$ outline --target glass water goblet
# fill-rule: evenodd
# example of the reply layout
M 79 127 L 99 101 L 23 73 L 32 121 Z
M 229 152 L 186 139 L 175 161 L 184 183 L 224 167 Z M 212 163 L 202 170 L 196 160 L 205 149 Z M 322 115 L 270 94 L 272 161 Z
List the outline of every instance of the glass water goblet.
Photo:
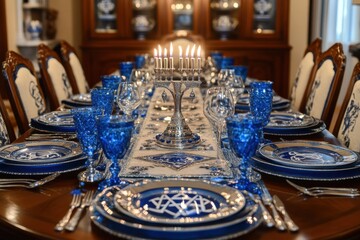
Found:
M 119 160 L 123 158 L 129 148 L 132 135 L 134 127 L 134 119 L 129 118 L 125 115 L 113 115 L 111 116 L 99 116 L 97 123 L 98 132 L 103 151 L 107 159 L 111 161 L 111 164 L 109 170 L 111 176 L 104 181 L 100 184 L 100 188 L 104 189 L 103 188 L 115 185 L 122 184 L 118 176 L 121 168 L 120 167 Z
M 98 182 L 104 178 L 104 174 L 94 168 L 95 161 L 94 157 L 101 148 L 100 142 L 98 136 L 96 120 L 97 115 L 98 116 L 102 114 L 100 109 L 88 107 L 89 108 L 80 108 L 72 109 L 71 112 L 73 116 L 75 126 L 78 140 L 79 140 L 83 152 L 87 155 L 88 159 L 88 168 L 83 172 L 79 173 L 78 178 L 81 182 Z
M 221 148 L 221 137 L 226 118 L 233 115 L 235 111 L 235 108 L 232 95 L 230 91 L 223 87 L 213 87 L 209 89 L 208 88 L 204 102 L 204 114 L 209 120 L 213 124 L 217 127 L 218 156 L 216 157 L 220 157 L 219 153 Z
M 221 69 L 218 75 L 218 85 L 226 88 L 230 90 L 232 94 L 234 101 L 235 105 L 241 96 L 244 92 L 245 88 L 245 86 L 244 82 L 240 76 L 236 75 L 235 70 L 230 68 L 226 69 Z
M 141 97 L 139 92 L 135 83 L 125 82 L 123 82 L 119 84 L 118 93 L 116 100 L 119 107 L 128 117 L 132 116 L 134 110 L 138 108 L 141 103 Z
M 239 170 L 239 174 L 236 178 L 236 187 L 241 190 L 246 189 L 250 186 L 250 183 L 257 181 L 260 177 L 260 175 L 252 171 L 251 167 L 249 163 L 250 158 L 254 155 L 257 149 L 259 141 L 258 135 L 258 131 L 262 123 L 256 118 L 249 114 L 237 114 L 226 119 L 226 123 L 229 142 L 230 147 L 233 153 L 238 157 L 239 161 L 236 165 Z
M 127 81 L 131 80 L 130 79 L 131 74 L 134 67 L 134 62 L 130 61 L 124 61 L 126 62 L 121 62 L 119 63 L 119 67 L 120 75 L 126 77 Z
M 92 104 L 93 107 L 96 108 L 100 109 L 102 113 L 106 115 L 110 115 L 112 113 L 113 109 L 114 97 L 114 93 L 113 89 L 107 88 L 95 88 L 90 91 Z
M 260 140 L 260 144 L 267 143 L 269 140 L 264 139 L 263 132 L 263 128 L 268 124 L 270 120 L 270 116 L 272 109 L 273 90 L 272 87 L 273 83 L 270 81 L 262 81 L 260 82 L 252 82 L 250 85 L 250 96 L 249 100 L 250 104 L 250 111 L 253 116 L 257 119 L 261 121 L 262 126 L 258 133 Z

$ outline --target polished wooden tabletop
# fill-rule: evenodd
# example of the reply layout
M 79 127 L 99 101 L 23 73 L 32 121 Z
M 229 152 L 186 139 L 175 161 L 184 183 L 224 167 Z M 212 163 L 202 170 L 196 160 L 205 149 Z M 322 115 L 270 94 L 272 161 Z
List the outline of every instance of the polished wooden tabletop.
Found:
M 84 215 L 75 232 L 54 232 L 54 227 L 67 211 L 72 197 L 70 191 L 79 188 L 76 176 L 78 172 L 63 174 L 53 181 L 37 189 L 32 190 L 19 188 L 0 190 L 0 239 L 111 239 L 112 237 L 92 224 L 88 211 Z M 273 228 L 268 228 L 263 225 L 246 235 L 240 238 L 245 239 L 360 239 L 360 197 L 321 197 L 317 198 L 300 195 L 281 178 L 262 174 L 263 179 L 271 194 L 276 194 L 282 199 L 291 217 L 301 229 L 297 233 L 281 232 Z M 331 182 L 319 182 L 293 181 L 306 186 L 317 186 L 321 185 L 330 186 L 360 187 L 359 179 Z M 335 144 L 339 143 L 327 130 L 319 134 L 304 139 L 325 140 Z M 84 188 L 97 188 L 91 185 Z

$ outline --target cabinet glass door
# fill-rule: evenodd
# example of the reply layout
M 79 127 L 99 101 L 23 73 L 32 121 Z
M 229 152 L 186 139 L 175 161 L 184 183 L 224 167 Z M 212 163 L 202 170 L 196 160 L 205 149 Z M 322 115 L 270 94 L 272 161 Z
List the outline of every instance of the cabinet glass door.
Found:
M 95 7 L 96 11 L 94 11 L 95 15 L 95 22 L 96 32 L 101 33 L 113 33 L 117 32 L 117 15 L 116 11 L 117 5 L 117 1 L 115 0 L 94 0 L 95 4 Z
M 155 29 L 156 23 L 156 9 L 157 1 L 155 0 L 134 0 L 132 1 L 133 7 L 132 5 L 133 10 L 132 21 L 132 28 L 134 32 L 137 39 L 139 40 L 143 40 L 149 37 L 150 33 Z
M 254 32 L 261 34 L 266 34 L 270 33 L 271 34 L 275 32 L 277 30 L 275 29 L 276 23 L 276 0 L 254 0 L 254 11 L 253 24 L 253 28 Z
M 173 14 L 173 29 L 174 31 L 183 30 L 193 31 L 194 25 L 193 20 L 193 1 L 191 0 L 174 0 L 171 6 L 171 7 Z

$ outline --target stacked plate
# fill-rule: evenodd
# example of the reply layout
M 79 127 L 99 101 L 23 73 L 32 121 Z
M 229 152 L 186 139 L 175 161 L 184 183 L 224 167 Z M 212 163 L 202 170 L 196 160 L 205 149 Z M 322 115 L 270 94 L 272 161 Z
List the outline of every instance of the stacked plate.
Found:
M 299 136 L 315 134 L 323 131 L 326 127 L 323 121 L 304 114 L 299 113 L 273 112 L 270 117 L 270 121 L 264 129 L 264 133 L 269 135 L 290 136 Z
M 290 108 L 290 101 L 277 95 L 274 95 L 273 97 L 272 110 L 285 110 Z M 249 103 L 249 94 L 243 94 L 237 102 L 236 106 L 235 107 L 237 111 L 248 111 L 250 110 Z
M 90 208 L 92 221 L 98 227 L 111 234 L 119 237 L 131 239 L 135 238 L 144 239 L 190 239 L 229 238 L 245 234 L 259 226 L 262 218 L 259 206 L 246 194 L 232 188 L 203 181 L 189 180 L 165 180 L 161 181 L 143 181 L 122 189 L 116 186 L 108 188 L 98 194 Z
M 76 131 L 75 126 L 73 121 L 73 117 L 70 111 L 56 111 L 52 112 L 46 113 L 38 117 L 31 119 L 30 126 L 35 129 L 43 131 L 54 132 L 72 133 Z
M 252 166 L 259 171 L 273 175 L 289 178 L 307 180 L 322 180 L 324 181 L 348 179 L 360 177 L 360 162 L 356 153 L 346 148 L 322 142 L 310 141 L 289 141 L 287 142 L 280 142 L 267 144 L 261 147 L 258 151 L 258 155 L 252 159 Z
M 72 96 L 68 99 L 62 100 L 62 104 L 66 105 L 65 106 L 73 108 L 74 107 L 85 107 L 90 106 L 92 105 L 91 101 L 91 97 L 90 93 L 85 93 L 87 94 L 76 94 Z
M 38 175 L 49 174 L 55 172 L 65 172 L 77 170 L 84 167 L 86 159 L 78 143 L 70 141 L 56 140 L 51 141 L 42 141 L 26 142 L 6 145 L 0 148 L 0 173 L 24 175 Z

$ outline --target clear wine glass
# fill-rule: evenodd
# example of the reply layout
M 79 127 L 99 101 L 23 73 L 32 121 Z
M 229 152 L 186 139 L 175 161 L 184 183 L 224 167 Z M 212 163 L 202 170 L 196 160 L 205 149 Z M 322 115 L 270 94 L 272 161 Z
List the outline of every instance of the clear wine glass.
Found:
M 118 90 L 118 94 L 116 100 L 119 107 L 128 117 L 132 116 L 134 110 L 138 108 L 141 103 L 141 97 L 136 85 L 136 83 L 130 82 L 120 82 Z
M 88 167 L 86 171 L 82 172 L 78 175 L 78 179 L 82 182 L 96 182 L 101 180 L 105 177 L 103 173 L 95 169 L 94 165 L 95 161 L 94 156 L 101 148 L 100 142 L 98 136 L 96 120 L 96 117 L 102 114 L 100 109 L 94 108 L 88 107 L 90 108 L 80 108 L 72 109 L 71 112 L 73 116 L 75 126 L 78 140 L 84 153 L 88 156 Z
M 106 187 L 122 184 L 118 176 L 120 169 L 119 160 L 123 158 L 129 148 L 132 135 L 134 127 L 134 118 L 129 118 L 125 115 L 113 115 L 111 116 L 99 116 L 97 123 L 98 132 L 103 151 L 107 159 L 111 160 L 111 165 L 109 169 L 111 176 L 104 181 L 99 186 L 100 190 Z
M 243 80 L 240 76 L 236 75 L 235 70 L 233 69 L 227 68 L 229 69 L 221 69 L 218 75 L 218 85 L 226 88 L 230 90 L 232 94 L 234 101 L 235 105 L 236 104 L 240 97 L 244 92 L 245 89 L 245 85 Z
M 264 139 L 263 133 L 263 129 L 269 122 L 272 109 L 273 90 L 272 87 L 273 83 L 270 81 L 261 81 L 255 82 L 250 83 L 250 99 L 249 97 L 250 105 L 250 111 L 253 116 L 262 122 L 262 126 L 259 132 L 260 144 L 263 144 L 269 142 L 269 140 Z
M 219 153 L 221 148 L 221 136 L 225 121 L 226 118 L 233 115 L 235 111 L 235 108 L 232 95 L 230 91 L 223 87 L 213 87 L 208 89 L 204 102 L 204 113 L 207 118 L 217 127 L 217 134 L 218 148 L 219 146 L 218 153 L 218 158 L 220 157 Z

